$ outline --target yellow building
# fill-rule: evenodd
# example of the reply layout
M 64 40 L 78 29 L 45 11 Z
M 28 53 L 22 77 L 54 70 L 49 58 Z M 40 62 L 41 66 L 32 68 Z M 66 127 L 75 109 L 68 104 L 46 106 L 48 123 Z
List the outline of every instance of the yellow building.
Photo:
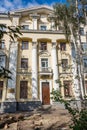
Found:
M 19 109 L 23 110 L 29 108 L 27 107 L 29 103 L 33 104 L 36 102 L 40 104 L 40 102 L 43 104 L 52 104 L 51 95 L 52 89 L 59 89 L 61 92 L 62 96 L 66 99 L 70 99 L 76 97 L 77 97 L 78 94 L 74 91 L 78 91 L 78 87 L 74 87 L 76 84 L 76 80 L 74 84 L 74 75 L 76 72 L 72 56 L 72 51 L 71 43 L 66 42 L 64 33 L 63 32 L 60 28 L 55 29 L 53 18 L 54 18 L 53 13 L 53 9 L 47 6 L 38 6 L 40 7 L 35 7 L 31 8 L 23 9 L 12 11 L 10 12 L 9 17 L 7 14 L 3 13 L 0 14 L 0 24 L 3 24 L 2 23 L 6 25 L 15 27 L 16 26 L 22 26 L 21 30 L 22 34 L 23 35 L 19 37 L 21 38 L 16 39 L 14 43 L 11 41 L 8 35 L 5 35 L 2 40 L 0 44 L 0 61 L 1 65 L 6 66 L 12 73 L 11 78 L 12 76 L 12 80 L 8 79 L 2 80 L 4 79 L 0 79 L 0 101 L 4 103 L 7 107 L 7 105 L 12 107 L 9 109 L 5 109 L 9 111 L 13 111 L 12 109 L 16 110 L 16 103 L 18 108 Z M 57 81 L 60 80 L 61 82 L 61 88 L 59 85 Z M 66 86 L 68 87 L 64 87 L 64 83 Z

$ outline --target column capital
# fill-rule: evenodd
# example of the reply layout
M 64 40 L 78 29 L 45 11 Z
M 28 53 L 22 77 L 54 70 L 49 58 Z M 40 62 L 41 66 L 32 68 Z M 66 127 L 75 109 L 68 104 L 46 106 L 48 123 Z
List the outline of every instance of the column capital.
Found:
M 56 48 L 57 44 L 56 42 L 52 42 L 52 48 Z
M 32 44 L 32 46 L 37 46 L 38 43 L 35 41 L 33 41 Z

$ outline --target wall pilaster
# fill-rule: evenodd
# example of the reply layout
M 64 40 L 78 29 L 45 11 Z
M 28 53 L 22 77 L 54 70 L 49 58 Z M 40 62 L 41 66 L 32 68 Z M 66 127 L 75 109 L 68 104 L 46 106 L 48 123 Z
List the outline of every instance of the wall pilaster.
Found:
M 37 44 L 38 43 L 34 42 L 32 44 L 32 97 L 33 99 L 37 99 L 38 97 L 38 82 L 37 78 L 38 74 L 37 67 Z
M 57 56 L 56 43 L 52 43 L 52 49 L 51 53 L 52 57 L 52 61 L 53 65 L 52 63 L 53 75 L 53 82 L 55 91 L 57 89 L 59 89 L 59 86 L 57 82 L 55 81 L 58 80 L 58 76 L 59 78 L 58 73 L 58 69 Z

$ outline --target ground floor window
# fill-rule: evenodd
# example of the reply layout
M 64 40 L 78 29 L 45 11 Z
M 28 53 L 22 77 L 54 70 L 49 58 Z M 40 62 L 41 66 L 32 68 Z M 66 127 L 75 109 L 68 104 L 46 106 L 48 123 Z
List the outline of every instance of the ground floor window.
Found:
M 64 96 L 66 97 L 70 97 L 71 95 L 71 81 L 64 81 Z
M 20 98 L 25 99 L 27 99 L 28 93 L 28 81 L 20 81 Z
M 0 81 L 0 100 L 2 98 L 3 86 L 3 81 Z

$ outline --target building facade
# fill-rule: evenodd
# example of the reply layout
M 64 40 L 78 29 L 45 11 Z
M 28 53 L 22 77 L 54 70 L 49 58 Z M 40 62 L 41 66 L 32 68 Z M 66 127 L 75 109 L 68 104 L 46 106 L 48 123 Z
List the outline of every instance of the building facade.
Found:
M 61 28 L 57 28 L 54 26 L 54 22 L 53 9 L 49 7 L 45 6 L 42 6 L 38 7 L 23 9 L 12 11 L 11 11 L 9 16 L 6 14 L 1 13 L 0 16 L 0 24 L 4 24 L 8 26 L 12 26 L 13 28 L 16 26 L 21 26 L 21 30 L 20 30 L 22 34 L 18 39 L 15 39 L 15 42 L 11 41 L 10 37 L 7 35 L 5 35 L 0 43 L 0 65 L 5 67 L 9 69 L 12 73 L 11 78 L 12 76 L 12 80 L 10 79 L 0 79 L 0 102 L 7 103 L 17 103 L 19 104 L 32 102 L 34 103 L 35 101 L 40 102 L 45 105 L 52 104 L 51 96 L 52 89 L 56 90 L 56 89 L 60 90 L 60 91 L 64 99 L 78 98 L 79 94 L 79 90 L 77 81 L 73 79 L 75 79 L 76 72 L 76 68 L 73 56 L 74 52 L 72 48 L 71 42 L 67 42 L 64 34 Z M 82 41 L 83 49 L 86 43 L 86 40 L 84 34 L 82 37 Z M 86 68 L 87 61 L 86 57 L 85 59 L 84 57 L 85 66 Z M 59 79 L 61 82 L 61 87 L 59 84 Z M 87 78 L 86 73 L 85 74 L 85 78 Z M 87 90 L 86 89 L 85 87 L 85 93 Z M 87 84 L 87 81 L 84 82 Z M 80 31 L 83 32 L 83 30 Z

